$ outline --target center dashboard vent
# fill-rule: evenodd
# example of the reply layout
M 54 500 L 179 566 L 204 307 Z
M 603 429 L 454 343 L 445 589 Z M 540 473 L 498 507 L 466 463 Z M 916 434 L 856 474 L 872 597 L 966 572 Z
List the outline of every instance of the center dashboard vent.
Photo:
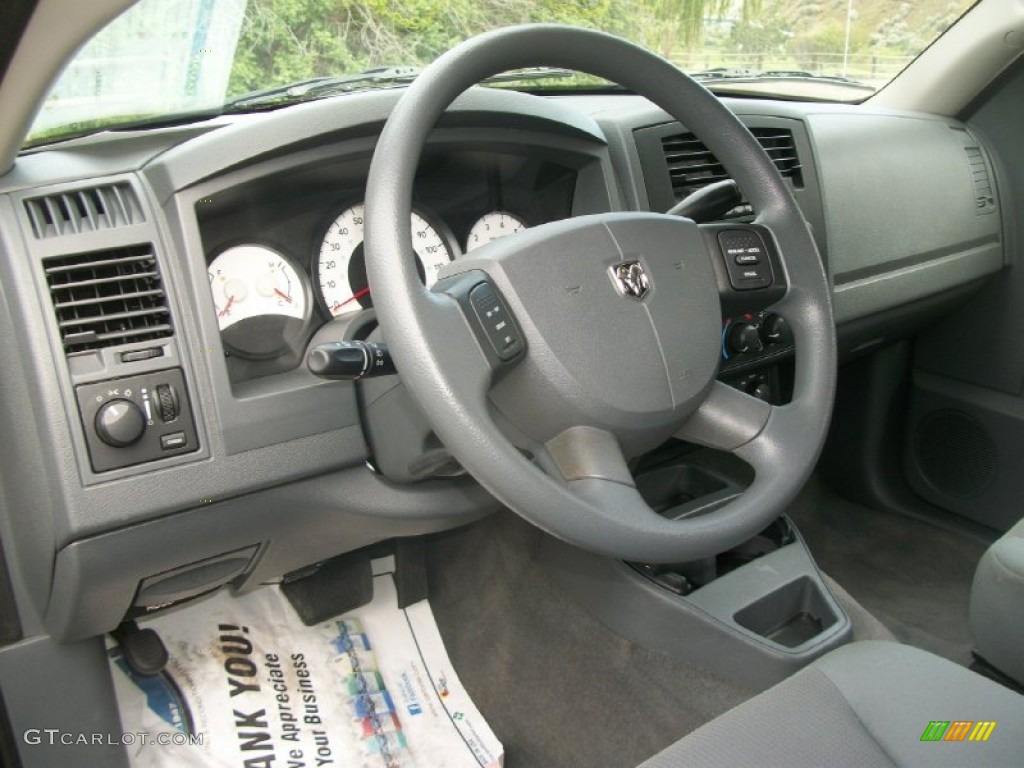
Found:
M 116 183 L 27 199 L 23 201 L 33 233 L 37 239 L 109 229 L 140 223 L 145 220 L 138 198 L 129 183 Z
M 701 140 L 691 133 L 681 133 L 662 138 L 662 147 L 676 200 L 681 200 L 693 192 L 709 184 L 730 178 L 724 167 Z M 770 157 L 782 176 L 791 180 L 795 187 L 803 187 L 802 170 L 797 154 L 792 131 L 782 128 L 754 127 L 749 129 Z
M 72 354 L 132 342 L 153 340 L 173 336 L 169 306 L 152 245 L 140 245 L 44 259 L 43 265 L 65 353 Z

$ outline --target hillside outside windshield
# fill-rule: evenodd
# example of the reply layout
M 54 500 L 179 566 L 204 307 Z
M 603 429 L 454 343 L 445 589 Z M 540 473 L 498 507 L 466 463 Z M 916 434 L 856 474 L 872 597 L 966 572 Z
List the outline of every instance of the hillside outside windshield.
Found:
M 86 44 L 60 77 L 30 131 L 28 146 L 110 128 L 202 116 L 245 105 L 281 106 L 296 95 L 326 97 L 355 88 L 309 87 L 311 78 L 336 78 L 377 68 L 411 74 L 465 38 L 500 26 L 540 22 L 574 24 L 623 36 L 669 59 L 719 93 L 781 98 L 859 101 L 889 81 L 968 9 L 970 0 L 533 0 L 142 0 Z M 501 86 L 570 91 L 593 86 L 595 81 L 556 72 L 546 78 L 533 72 L 520 83 L 504 82 Z M 386 87 L 403 79 L 369 77 L 359 81 L 359 88 Z M 272 100 L 242 98 L 277 88 Z

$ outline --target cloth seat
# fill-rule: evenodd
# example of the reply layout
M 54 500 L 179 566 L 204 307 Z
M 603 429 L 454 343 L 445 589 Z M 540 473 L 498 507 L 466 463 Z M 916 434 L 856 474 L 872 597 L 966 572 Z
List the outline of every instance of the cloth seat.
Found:
M 1024 520 L 1021 520 L 991 546 L 981 558 L 974 577 L 970 605 L 970 625 L 978 654 L 997 669 L 1019 682 L 1024 684 Z
M 954 663 L 915 648 L 889 642 L 867 641 L 854 643 L 834 650 L 779 684 L 709 722 L 644 763 L 642 768 L 735 768 L 739 766 L 794 768 L 808 767 L 865 768 L 900 766 L 983 766 L 995 768 L 1024 766 L 1024 697 Z M 980 723 L 996 723 L 985 741 L 969 740 Z M 940 740 L 922 741 L 927 731 Z M 952 738 L 963 734 L 962 742 Z

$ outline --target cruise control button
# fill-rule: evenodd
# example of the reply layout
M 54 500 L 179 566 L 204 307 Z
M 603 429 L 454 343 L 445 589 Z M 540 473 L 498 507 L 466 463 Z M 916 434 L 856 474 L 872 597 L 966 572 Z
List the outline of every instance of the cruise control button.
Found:
M 755 229 L 730 229 L 718 232 L 719 243 L 732 288 L 736 290 L 751 290 L 769 287 L 773 282 L 773 276 L 764 240 Z
M 503 300 L 489 283 L 481 283 L 470 291 L 469 297 L 478 321 L 495 352 L 501 360 L 511 360 L 523 349 L 523 343 L 518 331 Z
M 162 435 L 160 439 L 161 446 L 163 450 L 174 450 L 182 448 L 187 445 L 187 438 L 185 432 L 181 431 L 178 432 Z

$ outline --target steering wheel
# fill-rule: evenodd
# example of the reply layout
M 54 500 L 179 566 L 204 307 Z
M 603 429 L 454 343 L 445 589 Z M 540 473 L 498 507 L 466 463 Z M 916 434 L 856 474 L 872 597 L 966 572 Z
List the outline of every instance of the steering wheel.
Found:
M 836 351 L 829 287 L 808 226 L 780 175 L 755 138 L 717 98 L 670 63 L 621 38 L 557 24 L 502 28 L 466 41 L 428 65 L 402 96 L 384 127 L 371 164 L 366 195 L 366 262 L 379 322 L 404 383 L 445 446 L 484 487 L 523 518 L 571 544 L 609 556 L 643 562 L 685 562 L 729 549 L 760 532 L 792 501 L 812 471 L 826 434 L 835 387 Z M 606 78 L 650 99 L 702 139 L 736 181 L 757 213 L 755 225 L 731 228 L 765 237 L 779 256 L 774 278 L 786 291 L 773 309 L 791 325 L 796 347 L 794 395 L 789 405 L 772 406 L 716 381 L 720 353 L 721 313 L 715 260 L 725 258 L 711 230 L 681 217 L 639 212 L 612 212 L 545 224 L 496 241 L 449 265 L 431 290 L 425 288 L 416 270 L 410 222 L 413 183 L 419 158 L 432 127 L 458 95 L 487 76 L 534 65 L 567 68 Z M 659 516 L 640 498 L 626 461 L 673 435 L 734 454 L 753 467 L 756 477 L 744 494 L 705 514 L 674 520 Z

